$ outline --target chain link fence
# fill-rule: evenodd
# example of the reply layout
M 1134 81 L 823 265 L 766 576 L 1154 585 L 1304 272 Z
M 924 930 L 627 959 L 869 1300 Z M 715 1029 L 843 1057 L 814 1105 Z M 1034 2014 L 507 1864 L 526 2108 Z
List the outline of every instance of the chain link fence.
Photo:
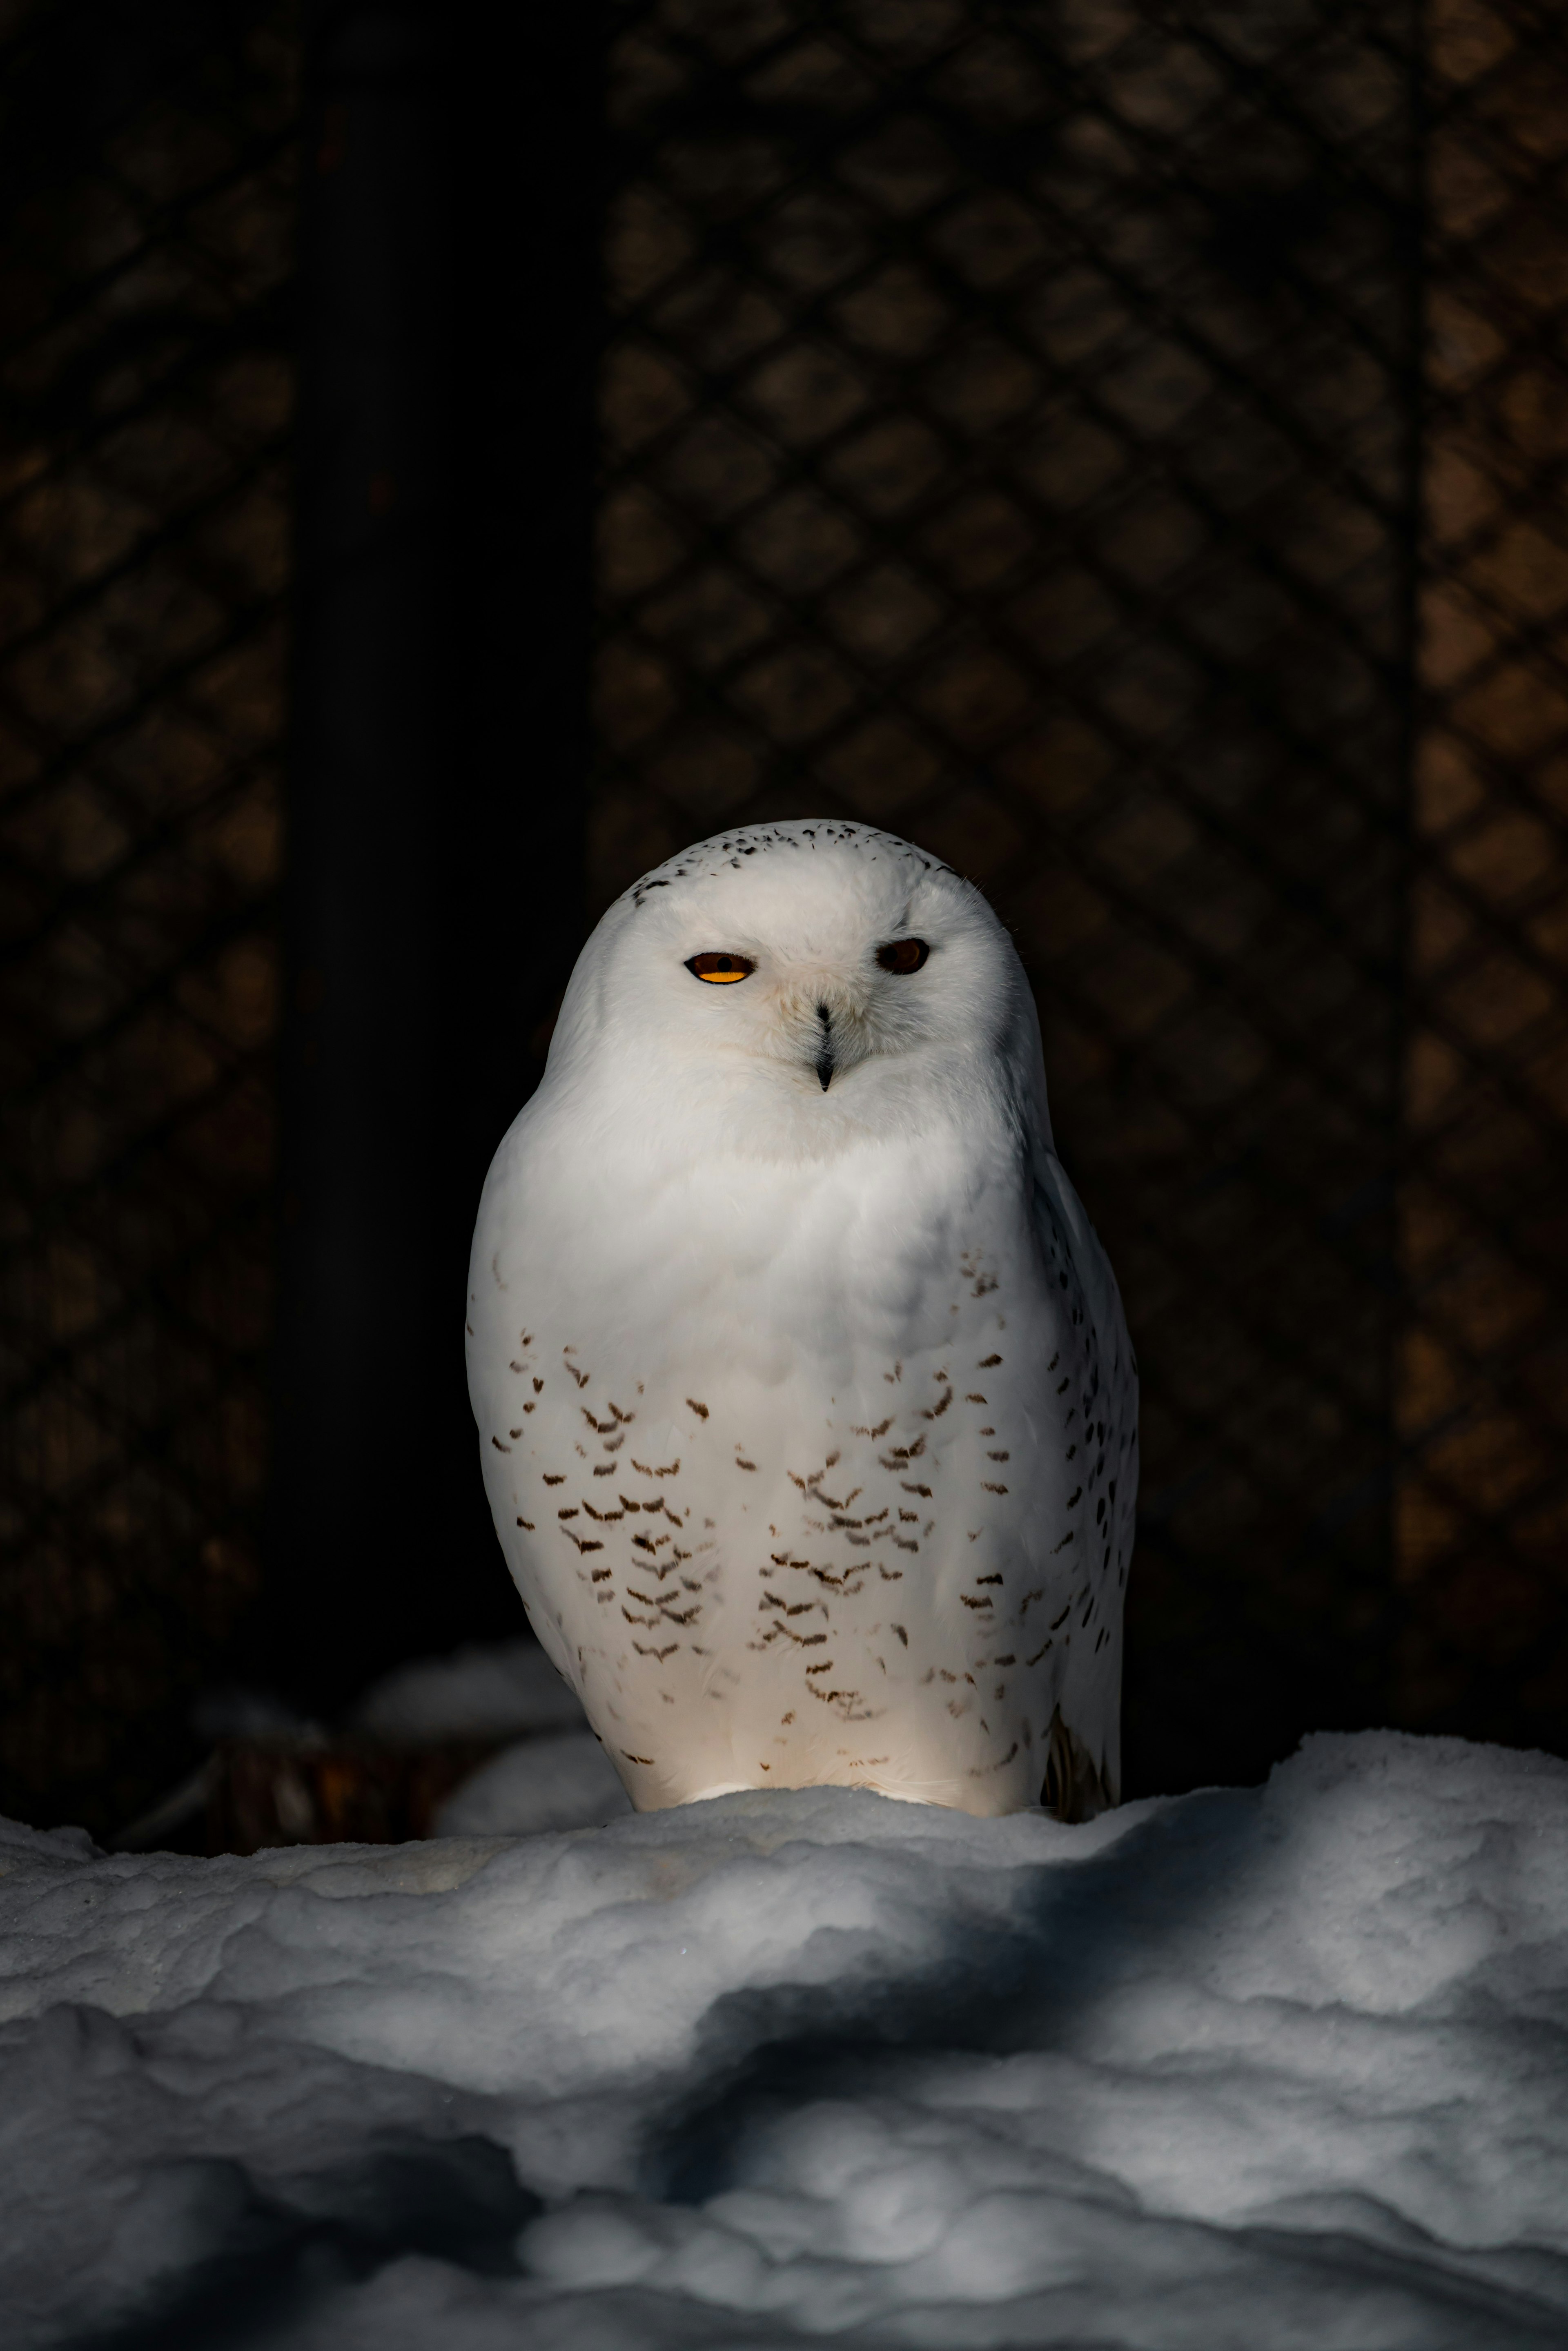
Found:
M 1558 10 L 1437 0 L 1427 20 L 1423 501 L 1417 546 L 1418 673 L 1412 773 L 1398 1235 L 1402 1343 L 1396 1405 L 1397 1649 L 1391 1702 L 1402 1718 L 1563 1748 L 1568 1732 L 1568 1492 L 1563 1473 L 1568 1401 L 1568 219 L 1562 165 L 1568 150 L 1568 26 Z
M 600 902 L 694 833 L 748 819 L 830 810 L 908 832 L 985 885 L 1013 929 L 1040 998 L 1060 1142 L 1117 1262 L 1144 1373 L 1145 1486 L 1131 1614 L 1126 1726 L 1134 1787 L 1256 1773 L 1309 1726 L 1379 1720 L 1560 1740 L 1566 1681 L 1560 1309 L 1563 1180 L 1563 20 L 1551 11 L 1440 5 L 945 0 L 631 0 L 616 11 L 601 575 L 603 614 L 593 881 Z
M 618 0 L 611 10 L 598 693 L 589 883 L 593 909 L 682 842 L 735 821 L 835 811 L 905 831 L 983 883 L 1013 929 L 1040 998 L 1060 1144 L 1117 1262 L 1144 1373 L 1145 1502 L 1130 1606 L 1127 1760 L 1135 1789 L 1257 1773 L 1306 1727 L 1380 1720 L 1562 1746 L 1568 1698 L 1568 1502 L 1563 1484 L 1568 784 L 1568 361 L 1563 348 L 1568 39 L 1557 11 L 1457 0 Z M 4 1060 L 5 1522 L 0 1804 L 114 1823 L 156 1790 L 190 1691 L 235 1657 L 255 1594 L 271 1253 L 272 1029 L 298 26 L 283 7 L 38 5 L 3 20 L 7 245 L 0 279 L 0 782 L 7 857 Z
M 288 7 L 142 0 L 135 7 L 42 3 L 7 10 L 0 48 L 0 172 L 5 223 L 0 273 L 0 771 L 5 990 L 0 1023 L 4 1565 L 0 1579 L 0 1807 L 27 1816 L 89 1818 L 101 1832 L 137 1812 L 183 1759 L 191 1694 L 234 1651 L 257 1586 L 254 1518 L 266 1463 L 262 1364 L 270 1287 L 275 938 L 292 362 L 286 300 L 292 258 L 297 31 Z

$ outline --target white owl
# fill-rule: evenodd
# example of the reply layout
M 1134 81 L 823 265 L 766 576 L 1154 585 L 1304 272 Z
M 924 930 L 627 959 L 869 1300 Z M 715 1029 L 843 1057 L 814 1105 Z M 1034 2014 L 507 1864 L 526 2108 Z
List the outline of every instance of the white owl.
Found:
M 469 1280 L 467 1365 L 486 1485 L 502 1548 L 540 1642 L 580 1698 L 640 1810 L 755 1787 L 852 1783 L 990 1816 L 1042 1802 L 1075 1819 L 1118 1801 L 1122 1620 L 1136 1484 L 1136 1374 L 1113 1271 L 1052 1147 L 1038 1020 L 1017 953 L 979 892 L 927 853 L 876 830 L 828 820 L 738 831 L 693 847 L 637 883 L 600 922 L 571 976 L 541 1084 L 497 1152 L 479 1208 Z

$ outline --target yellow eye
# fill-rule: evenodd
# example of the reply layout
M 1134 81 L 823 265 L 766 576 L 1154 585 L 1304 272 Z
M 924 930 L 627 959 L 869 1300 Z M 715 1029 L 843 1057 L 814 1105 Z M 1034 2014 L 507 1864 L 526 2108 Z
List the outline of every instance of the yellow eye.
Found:
M 929 948 L 926 943 L 917 938 L 906 938 L 883 946 L 878 952 L 876 959 L 881 968 L 898 975 L 908 975 L 918 971 L 928 958 Z
M 696 977 L 710 984 L 732 984 L 744 979 L 756 969 L 754 960 L 739 955 L 711 951 L 698 954 L 688 959 L 685 967 Z

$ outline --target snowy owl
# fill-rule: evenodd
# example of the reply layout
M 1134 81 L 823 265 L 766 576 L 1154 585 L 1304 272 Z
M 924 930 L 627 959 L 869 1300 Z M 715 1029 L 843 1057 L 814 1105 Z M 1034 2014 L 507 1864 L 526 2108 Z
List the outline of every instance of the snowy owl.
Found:
M 828 820 L 739 830 L 692 847 L 639 882 L 603 916 L 571 975 L 540 1086 L 501 1143 L 482 1194 L 468 1280 L 468 1379 L 495 1525 L 535 1630 L 643 1811 L 752 1787 L 853 1784 L 989 1816 L 1044 1802 L 1074 1820 L 1118 1801 L 1122 1616 L 1136 1488 L 1136 1373 L 1112 1269 L 1052 1147 L 1038 1020 L 1017 953 L 980 893 L 934 857 L 879 830 Z

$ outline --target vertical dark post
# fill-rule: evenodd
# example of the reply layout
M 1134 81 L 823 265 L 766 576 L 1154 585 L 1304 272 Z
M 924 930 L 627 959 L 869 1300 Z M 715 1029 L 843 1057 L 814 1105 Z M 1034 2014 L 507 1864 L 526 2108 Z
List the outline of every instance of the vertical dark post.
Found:
M 308 44 L 294 741 L 288 829 L 281 1288 L 270 1570 L 278 1675 L 316 1704 L 333 1705 L 388 1661 L 522 1623 L 486 1520 L 464 1389 L 460 1317 L 469 1229 L 487 1157 L 537 1077 L 540 1038 L 580 937 L 597 217 L 598 32 L 592 12 L 523 12 L 510 31 L 470 0 L 337 0 L 317 6 Z

